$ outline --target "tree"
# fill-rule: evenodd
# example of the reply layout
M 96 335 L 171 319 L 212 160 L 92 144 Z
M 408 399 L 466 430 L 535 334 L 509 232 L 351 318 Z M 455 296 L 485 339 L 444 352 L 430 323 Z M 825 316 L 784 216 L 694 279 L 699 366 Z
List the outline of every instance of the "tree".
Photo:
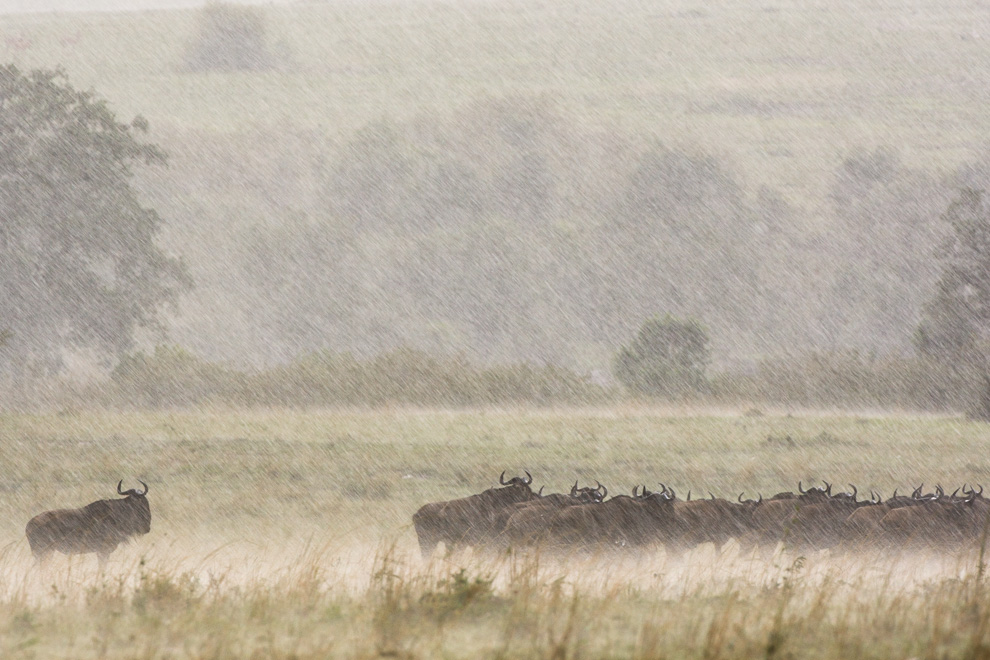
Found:
M 128 124 L 120 123 L 104 101 L 93 93 L 74 90 L 61 70 L 36 70 L 25 74 L 12 65 L 0 66 L 0 316 L 8 330 L 7 343 L 0 355 L 0 364 L 14 365 L 15 376 L 29 364 L 34 371 L 52 372 L 60 367 L 64 349 L 89 349 L 102 358 L 115 356 L 131 347 L 136 329 L 160 330 L 162 306 L 177 302 L 178 295 L 192 285 L 184 263 L 163 253 L 154 242 L 163 220 L 154 210 L 142 206 L 132 183 L 134 165 L 164 164 L 166 156 L 157 146 L 139 140 L 137 134 L 147 132 L 147 122 L 139 116 Z
M 965 374 L 981 392 L 972 413 L 976 417 L 990 422 L 990 363 L 987 358 L 990 341 L 990 211 L 982 191 L 964 188 L 942 216 L 952 230 L 942 253 L 942 271 L 933 297 L 925 307 L 923 318 L 916 331 L 915 346 L 922 355 Z
M 268 48 L 267 28 L 264 15 L 255 9 L 221 2 L 207 5 L 200 11 L 198 33 L 188 49 L 185 65 L 188 71 L 198 72 L 215 70 L 230 71 L 269 70 L 275 65 L 276 59 Z
M 614 361 L 614 376 L 629 390 L 638 394 L 668 398 L 680 396 L 690 392 L 703 392 L 707 385 L 705 371 L 710 361 L 709 337 L 706 328 L 695 319 L 681 320 L 667 315 L 662 319 L 654 317 L 645 321 L 631 344 L 621 348 Z

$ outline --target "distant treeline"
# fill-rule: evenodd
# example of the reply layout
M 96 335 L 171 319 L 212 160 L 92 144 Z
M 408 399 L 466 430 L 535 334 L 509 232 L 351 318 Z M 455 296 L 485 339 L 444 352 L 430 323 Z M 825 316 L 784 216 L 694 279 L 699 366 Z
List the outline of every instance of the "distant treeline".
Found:
M 208 406 L 237 407 L 304 407 L 309 408 L 415 406 L 447 408 L 502 406 L 589 406 L 622 403 L 708 405 L 763 409 L 907 410 L 937 412 L 968 412 L 976 399 L 978 380 L 970 374 L 915 357 L 901 356 L 878 357 L 855 352 L 820 353 L 761 361 L 753 371 L 721 372 L 710 376 L 705 390 L 670 399 L 640 399 L 620 386 L 557 366 L 524 364 L 481 366 L 460 357 L 438 357 L 406 348 L 367 358 L 324 351 L 306 354 L 282 366 L 268 369 L 242 369 L 201 359 L 179 346 L 160 346 L 151 353 L 134 353 L 125 358 L 106 380 L 83 388 L 61 389 L 47 400 L 52 404 L 92 407 L 154 409 Z M 45 399 L 34 392 L 23 401 L 36 406 Z M 7 396 L 4 405 L 17 404 Z
M 990 188 L 990 156 L 943 177 L 904 162 L 893 149 L 853 150 L 834 169 L 823 198 L 794 205 L 768 183 L 743 179 L 730 159 L 610 127 L 586 127 L 565 116 L 552 101 L 529 98 L 486 99 L 458 111 L 406 121 L 381 120 L 335 143 L 311 133 L 169 134 L 163 144 L 175 155 L 171 168 L 145 180 L 147 196 L 169 221 L 162 241 L 187 262 L 197 285 L 186 297 L 172 340 L 194 348 L 205 357 L 258 365 L 284 363 L 297 354 L 330 345 L 365 356 L 407 345 L 431 354 L 462 353 L 477 363 L 553 363 L 580 371 L 606 368 L 613 351 L 651 314 L 666 313 L 703 319 L 711 330 L 714 364 L 752 363 L 761 356 L 847 348 L 886 354 L 909 350 L 922 305 L 931 296 L 939 270 L 938 251 L 949 229 L 940 217 L 961 185 Z
M 177 346 L 161 346 L 151 354 L 137 353 L 124 358 L 111 374 L 108 384 L 91 389 L 88 399 L 93 403 L 151 408 L 183 407 L 200 405 L 317 407 L 406 405 L 436 407 L 455 407 L 517 404 L 548 405 L 573 405 L 606 402 L 614 393 L 569 370 L 553 366 L 514 365 L 479 367 L 458 357 L 440 358 L 410 349 L 399 349 L 367 359 L 324 351 L 306 354 L 287 364 L 269 369 L 243 370 L 203 360 Z

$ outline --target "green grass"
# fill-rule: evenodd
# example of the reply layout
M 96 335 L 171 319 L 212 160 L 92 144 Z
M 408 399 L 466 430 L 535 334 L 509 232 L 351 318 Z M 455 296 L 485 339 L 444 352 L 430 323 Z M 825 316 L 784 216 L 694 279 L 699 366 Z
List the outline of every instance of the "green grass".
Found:
M 865 417 L 810 414 L 753 416 L 626 407 L 594 410 L 376 411 L 185 411 L 169 413 L 70 411 L 59 414 L 0 416 L 0 489 L 8 513 L 0 524 L 0 656 L 25 658 L 412 657 L 486 658 L 983 657 L 990 604 L 972 558 L 947 551 L 936 556 L 776 557 L 765 562 L 701 547 L 682 560 L 668 559 L 662 549 L 635 557 L 596 557 L 554 561 L 536 556 L 499 561 L 460 554 L 423 563 L 417 555 L 409 517 L 423 502 L 472 494 L 495 484 L 500 470 L 533 472 L 535 485 L 561 492 L 575 480 L 602 482 L 615 493 L 662 480 L 680 493 L 767 494 L 822 479 L 890 492 L 925 483 L 990 483 L 989 429 L 957 418 L 895 416 Z M 102 576 L 93 557 L 55 558 L 42 570 L 32 565 L 22 527 L 34 512 L 110 497 L 119 478 L 149 482 L 153 531 L 116 551 Z M 794 446 L 767 441 L 790 436 Z

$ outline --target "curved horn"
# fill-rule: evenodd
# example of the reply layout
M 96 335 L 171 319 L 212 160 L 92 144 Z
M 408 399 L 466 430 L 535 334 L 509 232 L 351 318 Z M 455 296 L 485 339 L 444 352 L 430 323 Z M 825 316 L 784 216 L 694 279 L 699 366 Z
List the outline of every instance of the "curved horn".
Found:
M 758 499 L 757 504 L 761 504 L 762 502 L 762 494 L 760 493 L 758 493 Z
M 691 490 L 689 489 L 687 496 L 687 500 L 690 501 L 691 497 Z
M 938 483 L 936 486 L 936 498 L 934 499 L 941 499 L 941 498 L 944 494 L 944 492 L 942 488 Z
M 739 503 L 743 503 L 743 499 L 742 498 L 743 492 L 741 492 L 738 497 L 737 499 Z
M 918 499 L 921 495 L 923 488 L 923 482 L 914 492 L 913 490 L 912 497 L 914 499 Z
M 823 482 L 826 486 L 826 491 L 825 491 L 827 495 L 831 496 L 831 484 L 823 480 Z
M 801 481 L 799 479 L 799 483 L 798 485 L 800 494 L 804 494 L 808 491 L 803 490 L 802 487 Z
M 537 494 L 540 497 L 542 497 L 542 493 L 545 486 L 541 486 Z
M 122 480 L 120 480 L 117 486 L 117 493 L 122 495 L 125 494 L 121 489 L 122 484 Z
M 505 472 L 504 469 L 500 476 L 499 481 L 500 484 L 503 485 L 508 485 L 507 482 L 504 481 L 504 476 Z
M 577 491 L 578 483 L 576 480 L 575 483 L 572 487 L 572 488 L 569 495 L 573 497 L 576 496 Z
M 894 493 L 893 491 L 892 499 L 897 497 L 897 489 L 896 487 Z
M 950 498 L 955 498 L 960 489 L 961 488 L 956 488 L 950 496 Z
M 662 494 L 666 494 L 668 490 L 668 488 L 664 483 L 660 482 L 657 482 L 661 485 L 662 489 L 661 492 Z
M 527 479 L 523 481 L 524 485 L 528 485 L 532 483 L 532 478 L 531 474 L 527 471 L 524 470 L 525 474 L 527 475 Z
M 856 488 L 853 484 L 847 484 L 853 489 L 852 496 L 853 501 L 856 502 L 856 497 L 858 492 Z
M 147 494 L 148 490 L 148 485 L 144 482 L 140 480 L 139 479 L 139 483 L 141 483 L 144 487 L 144 491 L 140 493 L 135 493 L 138 495 L 143 496 Z
M 669 495 L 670 497 L 668 499 L 672 500 L 676 499 L 676 494 L 673 488 L 669 488 Z
M 711 492 L 710 490 L 709 492 L 710 498 L 711 500 L 715 500 L 716 498 Z
M 639 486 L 637 485 L 633 487 L 632 493 L 634 498 L 636 498 L 640 497 L 637 493 Z
M 607 497 L 608 492 L 606 487 L 600 484 L 601 498 L 603 501 L 605 497 Z

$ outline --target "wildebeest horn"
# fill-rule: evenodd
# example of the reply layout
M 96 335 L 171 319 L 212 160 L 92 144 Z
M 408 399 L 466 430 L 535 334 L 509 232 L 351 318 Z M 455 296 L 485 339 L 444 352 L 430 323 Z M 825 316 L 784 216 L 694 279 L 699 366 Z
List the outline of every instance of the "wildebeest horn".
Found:
M 545 486 L 541 486 L 538 492 L 538 496 L 542 497 L 542 493 Z
M 878 491 L 875 495 L 871 489 L 871 503 L 877 504 L 881 503 L 882 499 L 879 492 Z
M 691 490 L 689 489 L 687 496 L 687 501 L 690 501 L 691 497 Z
M 503 471 L 500 476 L 499 481 L 501 485 L 508 485 L 507 482 L 504 481 L 504 477 L 505 471 Z
M 802 487 L 801 481 L 799 479 L 799 483 L 798 485 L 800 494 L 804 494 L 808 491 L 803 490 Z
M 639 486 L 637 485 L 635 485 L 632 491 L 633 497 L 635 498 L 639 497 L 637 494 L 637 493 Z
M 595 489 L 599 491 L 603 494 L 601 496 L 603 500 L 607 495 L 608 492 L 606 487 L 596 480 L 597 488 Z
M 897 497 L 897 489 L 896 487 L 894 493 L 893 491 L 892 499 Z
M 913 491 L 912 496 L 913 499 L 918 499 L 920 496 L 922 492 L 924 483 L 923 485 L 923 482 L 918 488 Z
M 668 498 L 672 500 L 676 498 L 676 494 L 673 488 L 672 487 L 668 489 L 670 497 Z
M 763 503 L 762 502 L 762 494 L 760 493 L 758 493 L 758 497 L 757 504 Z
M 942 488 L 938 483 L 936 486 L 936 498 L 934 499 L 940 499 L 944 494 L 944 492 Z
M 527 479 L 523 481 L 524 485 L 528 485 L 532 483 L 532 478 L 531 474 L 527 471 L 524 470 L 525 474 L 527 475 Z
M 739 503 L 743 503 L 743 499 L 742 498 L 743 492 L 741 492 L 738 497 L 737 499 Z
M 714 495 L 713 495 L 710 490 L 709 493 L 711 500 L 715 500 L 716 499 Z
M 979 489 L 979 491 L 977 494 L 978 496 L 982 496 L 983 489 L 982 485 L 978 485 Z
M 576 480 L 575 483 L 572 487 L 570 494 L 572 497 L 576 496 L 578 486 L 578 482 Z
M 120 480 L 117 486 L 117 493 L 123 495 L 124 493 L 125 492 L 121 490 L 122 482 L 122 480 Z
M 662 482 L 658 482 L 659 486 L 660 484 L 662 488 L 661 492 L 662 494 L 666 494 L 668 490 L 667 486 L 663 483 Z
M 852 498 L 854 502 L 856 501 L 856 497 L 858 492 L 856 488 L 853 484 L 848 484 L 853 490 L 852 494 Z
M 139 483 L 141 483 L 144 487 L 144 491 L 141 493 L 135 493 L 142 496 L 143 496 L 147 494 L 148 490 L 148 485 L 144 482 L 140 480 L 139 479 Z
M 823 480 L 823 482 L 826 486 L 826 491 L 825 491 L 827 495 L 831 496 L 831 484 Z
M 957 488 L 950 496 L 950 498 L 955 498 L 956 494 L 959 492 L 960 488 Z

